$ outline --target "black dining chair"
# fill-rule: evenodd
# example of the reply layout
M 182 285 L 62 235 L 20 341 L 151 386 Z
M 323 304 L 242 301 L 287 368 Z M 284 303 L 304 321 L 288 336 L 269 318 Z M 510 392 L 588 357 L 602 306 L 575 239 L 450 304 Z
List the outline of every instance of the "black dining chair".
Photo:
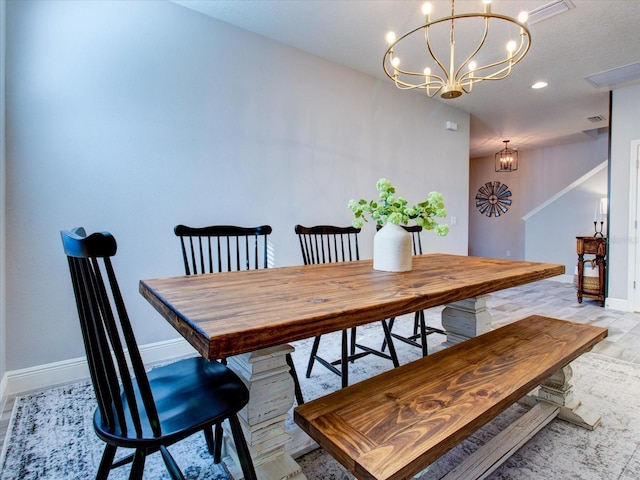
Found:
M 269 263 L 269 252 L 268 237 L 272 232 L 272 227 L 268 225 L 253 227 L 245 227 L 218 225 L 202 227 L 191 227 L 183 225 L 177 225 L 174 229 L 175 236 L 179 236 L 186 275 L 208 273 L 214 273 L 267 268 Z M 302 405 L 304 400 L 294 363 L 291 355 L 287 353 L 286 358 L 294 384 L 295 397 L 298 404 Z
M 414 313 L 413 333 L 408 336 L 404 336 L 397 333 L 393 332 L 395 317 L 389 319 L 388 323 L 390 332 L 392 337 L 400 341 L 415 347 L 421 348 L 422 352 L 422 356 L 428 356 L 427 336 L 436 333 L 447 336 L 444 330 L 426 325 L 424 309 Z M 412 240 L 413 255 L 421 255 L 423 254 L 420 234 L 424 227 L 417 225 L 410 226 L 401 226 L 412 235 Z M 385 338 L 382 345 L 381 350 L 385 350 L 387 343 Z M 377 231 L 383 226 L 377 225 Z
M 298 237 L 303 260 L 305 265 L 359 260 L 359 247 L 358 240 L 359 228 L 322 225 L 309 227 L 296 225 L 294 230 Z M 388 326 L 385 320 L 381 320 L 386 344 L 389 348 L 388 354 L 356 342 L 356 327 L 342 331 L 341 350 L 341 358 L 333 361 L 327 360 L 318 354 L 321 339 L 321 335 L 315 336 L 306 373 L 306 378 L 310 377 L 315 361 L 341 377 L 343 388 L 348 386 L 348 363 L 367 355 L 372 354 L 392 361 L 395 368 L 399 364 Z M 340 369 L 335 367 L 340 364 Z
M 204 431 L 211 454 L 212 427 L 228 419 L 243 475 L 248 479 L 256 479 L 254 468 L 237 414 L 248 402 L 249 392 L 242 380 L 223 364 L 198 357 L 184 359 L 146 371 L 136 341 L 111 261 L 117 250 L 116 239 L 108 232 L 88 234 L 80 227 L 70 231 L 61 231 L 62 244 L 68 260 L 88 365 L 98 405 L 93 418 L 95 433 L 106 445 L 95 479 L 107 479 L 111 469 L 132 463 L 129 479 L 142 479 L 146 456 L 159 451 L 172 479 L 184 479 L 182 473 L 167 447 L 197 432 Z M 134 452 L 114 462 L 117 447 L 133 448 Z

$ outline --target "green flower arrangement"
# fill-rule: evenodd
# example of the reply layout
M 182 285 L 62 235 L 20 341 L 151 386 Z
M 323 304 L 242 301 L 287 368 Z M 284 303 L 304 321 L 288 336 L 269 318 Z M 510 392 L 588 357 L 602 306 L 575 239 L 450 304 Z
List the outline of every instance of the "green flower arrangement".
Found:
M 445 209 L 442 193 L 436 192 L 430 192 L 427 200 L 410 207 L 404 198 L 395 196 L 396 190 L 388 179 L 382 178 L 376 183 L 376 187 L 379 192 L 379 201 L 361 199 L 358 201 L 350 200 L 347 207 L 354 213 L 355 219 L 352 223 L 354 227 L 361 228 L 367 220 L 367 215 L 380 226 L 388 223 L 408 225 L 409 220 L 414 220 L 417 225 L 421 226 L 426 230 L 433 230 L 437 235 L 444 236 L 449 232 L 449 226 L 445 224 L 440 224 L 434 219 L 446 217 L 447 213 Z

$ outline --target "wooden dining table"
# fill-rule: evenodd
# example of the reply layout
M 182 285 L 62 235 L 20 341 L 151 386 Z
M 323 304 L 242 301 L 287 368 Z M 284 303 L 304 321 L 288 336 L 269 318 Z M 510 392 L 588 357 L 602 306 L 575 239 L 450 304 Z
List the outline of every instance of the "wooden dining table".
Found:
M 140 281 L 139 289 L 144 298 L 204 357 L 213 360 L 227 357 L 230 367 L 243 378 L 250 388 L 250 402 L 240 415 L 258 474 L 261 479 L 306 479 L 293 457 L 306 447 L 298 440 L 291 442 L 291 434 L 285 427 L 293 401 L 293 383 L 284 357 L 294 349 L 288 343 L 318 335 L 443 305 L 442 322 L 450 345 L 492 330 L 491 318 L 486 305 L 487 295 L 493 292 L 560 275 L 565 271 L 564 265 L 444 254 L 428 254 L 413 257 L 413 268 L 410 272 L 395 273 L 374 270 L 370 260 L 150 279 Z

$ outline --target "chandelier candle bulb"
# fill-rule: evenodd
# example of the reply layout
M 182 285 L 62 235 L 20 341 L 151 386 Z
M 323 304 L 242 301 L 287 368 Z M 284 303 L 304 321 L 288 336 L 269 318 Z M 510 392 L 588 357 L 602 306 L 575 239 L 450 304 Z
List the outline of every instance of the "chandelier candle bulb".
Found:
M 427 17 L 426 18 L 427 23 L 430 22 L 430 15 L 432 10 L 432 6 L 431 3 L 427 2 L 428 3 L 423 4 L 422 9 L 423 14 Z
M 519 14 L 518 19 L 519 22 L 524 25 L 527 21 L 528 19 L 528 12 L 524 11 Z M 522 28 L 521 31 L 522 33 Z
M 386 39 L 390 46 L 395 42 L 396 38 L 395 32 L 391 31 L 387 33 L 386 38 Z

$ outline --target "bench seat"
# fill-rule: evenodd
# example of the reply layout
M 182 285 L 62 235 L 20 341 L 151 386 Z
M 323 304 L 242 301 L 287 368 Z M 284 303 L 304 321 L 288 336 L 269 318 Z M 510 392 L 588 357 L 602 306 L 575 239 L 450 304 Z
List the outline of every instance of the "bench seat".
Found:
M 518 321 L 299 406 L 294 411 L 295 422 L 358 479 L 409 479 L 561 369 L 606 337 L 607 329 L 539 316 L 531 316 Z

